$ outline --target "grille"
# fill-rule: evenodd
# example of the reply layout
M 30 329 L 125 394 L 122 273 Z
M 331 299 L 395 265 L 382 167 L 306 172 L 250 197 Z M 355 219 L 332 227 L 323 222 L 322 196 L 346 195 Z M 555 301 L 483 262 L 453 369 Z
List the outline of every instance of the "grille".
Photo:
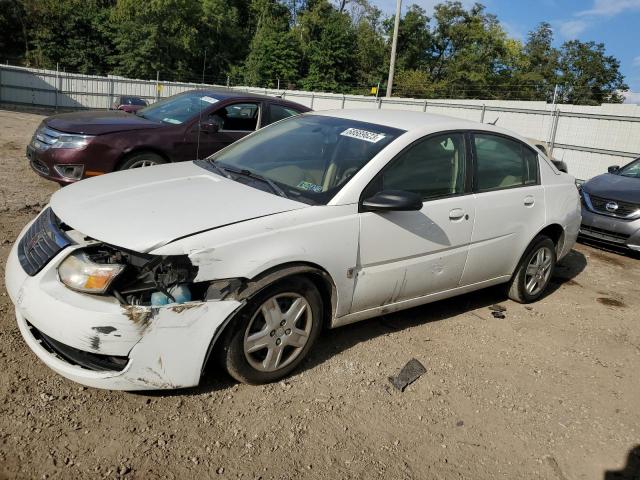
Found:
M 18 255 L 20 263 L 22 267 L 28 275 L 33 276 L 39 272 L 50 260 L 62 250 L 74 242 L 61 230 L 59 221 L 51 209 L 47 208 L 41 213 L 20 240 L 18 247 Z
M 601 240 L 619 244 L 625 244 L 630 236 L 616 232 L 612 232 L 604 229 L 583 225 L 581 225 L 580 230 L 581 234 L 596 238 Z
M 607 215 L 622 218 L 629 217 L 640 210 L 640 204 L 636 204 L 603 198 L 597 196 L 589 195 L 590 200 L 594 211 Z M 607 210 L 606 205 L 611 202 L 617 204 L 618 208 L 614 211 Z
M 44 151 L 50 148 L 53 144 L 57 142 L 61 134 L 62 133 L 42 125 L 37 129 L 32 138 L 31 145 L 36 149 L 40 151 Z
M 27 321 L 27 325 L 33 337 L 50 353 L 62 359 L 71 364 L 93 371 L 121 371 L 125 368 L 129 358 L 125 356 L 112 356 L 92 353 L 77 349 L 64 344 L 48 336 L 36 328 Z

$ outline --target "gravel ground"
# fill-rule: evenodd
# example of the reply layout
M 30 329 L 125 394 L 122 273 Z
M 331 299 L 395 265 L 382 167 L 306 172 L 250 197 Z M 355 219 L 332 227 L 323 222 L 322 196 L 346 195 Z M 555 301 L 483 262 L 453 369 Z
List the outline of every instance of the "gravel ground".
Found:
M 0 281 L 0 478 L 225 478 L 264 479 L 315 478 L 452 479 L 537 478 L 559 480 L 600 479 L 626 468 L 627 478 L 640 478 L 640 382 L 640 331 L 639 314 L 640 260 L 579 245 L 558 268 L 550 295 L 529 307 L 510 302 L 499 287 L 326 332 L 303 367 L 285 381 L 262 387 L 237 385 L 213 366 L 199 388 L 183 391 L 136 394 L 87 389 L 58 376 L 41 364 L 22 341 L 6 291 Z M 57 187 L 32 173 L 24 157 L 24 147 L 43 116 L 0 110 L 0 274 L 10 248 L 23 225 L 40 210 Z M 413 357 L 424 363 L 427 372 L 401 394 L 387 380 Z M 505 319 L 494 318 L 488 308 L 495 303 L 506 307 Z

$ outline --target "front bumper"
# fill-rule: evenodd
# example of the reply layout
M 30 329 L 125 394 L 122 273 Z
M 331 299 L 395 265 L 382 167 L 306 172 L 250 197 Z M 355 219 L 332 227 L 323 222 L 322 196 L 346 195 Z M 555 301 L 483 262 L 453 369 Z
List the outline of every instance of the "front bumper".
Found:
M 580 235 L 585 238 L 610 245 L 640 251 L 640 219 L 632 220 L 626 220 L 596 213 L 591 211 L 583 205 L 582 208 L 582 223 L 580 229 Z
M 5 275 L 6 288 L 15 306 L 17 323 L 26 343 L 45 364 L 64 377 L 91 387 L 121 390 L 142 390 L 190 387 L 198 384 L 210 347 L 226 322 L 242 304 L 235 300 L 197 302 L 153 308 L 141 306 L 122 307 L 113 297 L 77 293 L 67 288 L 57 279 L 57 266 L 76 246 L 66 248 L 50 261 L 42 270 L 32 277 L 25 273 L 17 258 L 17 241 L 8 258 Z M 34 332 L 39 332 L 65 346 L 96 356 L 128 358 L 123 369 L 116 370 L 88 368 L 52 351 Z

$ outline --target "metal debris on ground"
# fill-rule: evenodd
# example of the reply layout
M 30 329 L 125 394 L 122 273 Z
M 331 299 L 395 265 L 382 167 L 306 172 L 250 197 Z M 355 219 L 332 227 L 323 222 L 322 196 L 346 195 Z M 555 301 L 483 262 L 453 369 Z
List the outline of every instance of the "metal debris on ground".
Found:
M 413 358 L 405 364 L 397 376 L 390 376 L 389 380 L 394 387 L 402 392 L 408 385 L 412 383 L 425 373 L 426 373 L 426 369 L 417 359 Z
M 507 309 L 503 306 L 498 304 L 495 304 L 488 307 L 492 314 L 494 318 L 501 319 L 505 319 L 506 317 L 505 313 Z

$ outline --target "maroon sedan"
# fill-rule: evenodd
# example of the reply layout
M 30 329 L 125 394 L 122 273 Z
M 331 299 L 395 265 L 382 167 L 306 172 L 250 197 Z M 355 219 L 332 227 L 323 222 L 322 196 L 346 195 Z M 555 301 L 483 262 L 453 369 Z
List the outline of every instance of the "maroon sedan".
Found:
M 172 96 L 131 114 L 120 111 L 86 111 L 56 115 L 45 119 L 35 132 L 27 150 L 27 155 L 34 170 L 43 177 L 65 185 L 84 178 L 124 169 L 144 167 L 165 163 L 204 158 L 261 127 L 290 116 L 309 111 L 307 107 L 278 98 L 230 91 L 198 90 Z

